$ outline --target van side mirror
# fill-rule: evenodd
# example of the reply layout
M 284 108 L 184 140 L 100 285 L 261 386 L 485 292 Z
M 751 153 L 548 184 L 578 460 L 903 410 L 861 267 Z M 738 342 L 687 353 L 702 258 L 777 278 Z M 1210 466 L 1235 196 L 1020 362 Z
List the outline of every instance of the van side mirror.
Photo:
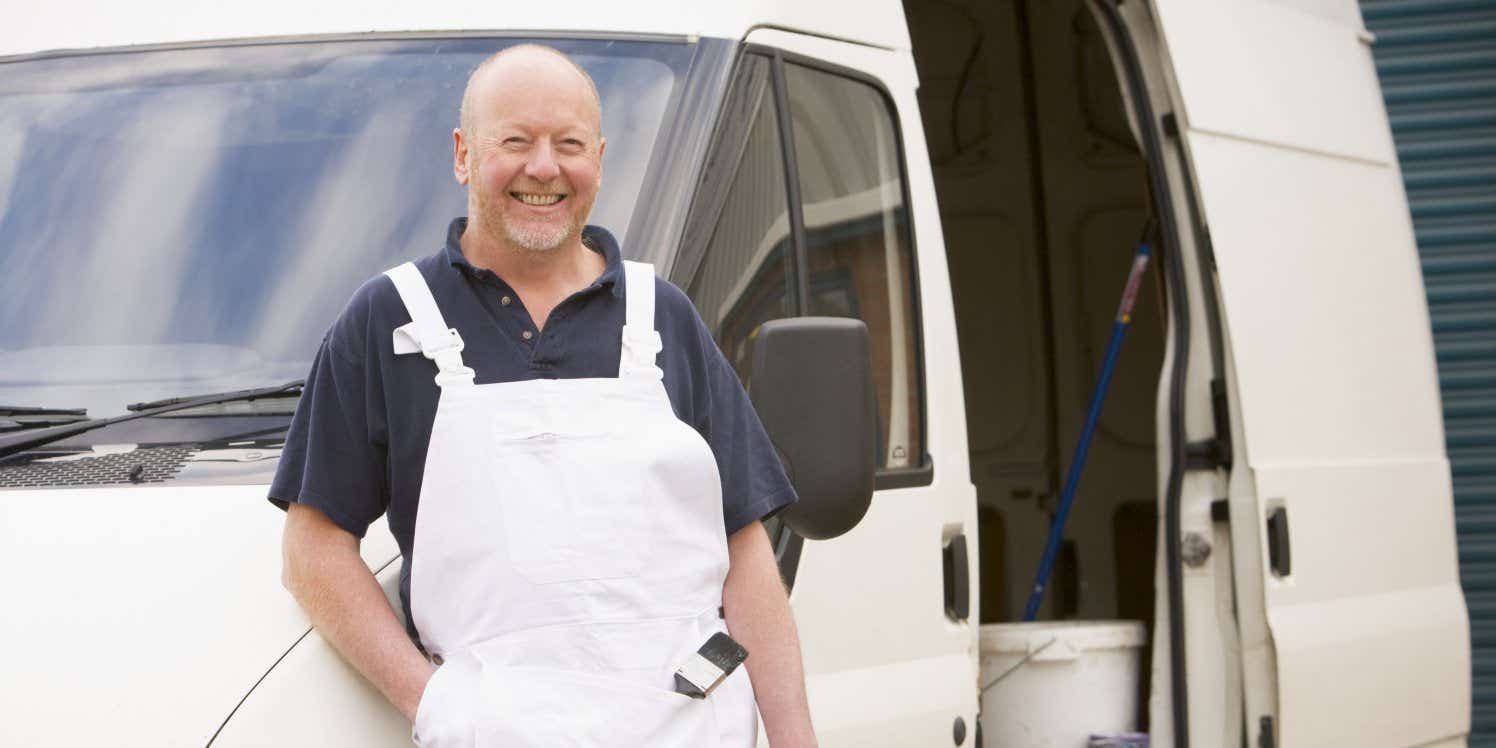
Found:
M 781 515 L 783 521 L 801 536 L 811 539 L 830 539 L 851 530 L 862 518 L 870 507 L 876 468 L 876 421 L 867 329 L 862 320 L 834 317 L 803 317 L 766 321 L 753 335 L 748 394 L 797 491 L 800 500 Z

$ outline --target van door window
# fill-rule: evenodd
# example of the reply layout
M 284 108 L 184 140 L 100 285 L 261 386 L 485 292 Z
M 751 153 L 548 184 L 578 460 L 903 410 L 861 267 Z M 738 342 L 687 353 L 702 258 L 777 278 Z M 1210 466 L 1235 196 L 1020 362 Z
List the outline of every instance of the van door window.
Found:
M 749 365 L 749 335 L 764 322 L 793 315 L 790 277 L 793 259 L 783 156 L 768 60 L 752 55 L 744 58 L 738 76 L 734 110 L 752 122 L 745 140 L 718 143 L 709 168 L 720 168 L 733 175 L 717 215 L 700 264 L 686 289 L 739 376 L 746 377 Z
M 808 290 L 808 315 L 855 317 L 865 321 L 870 334 L 870 350 L 879 409 L 881 467 L 892 469 L 919 467 L 923 460 L 922 414 L 910 230 L 898 136 L 890 103 L 880 91 L 866 82 L 787 62 L 785 76 L 794 137 L 794 154 L 803 208 Z

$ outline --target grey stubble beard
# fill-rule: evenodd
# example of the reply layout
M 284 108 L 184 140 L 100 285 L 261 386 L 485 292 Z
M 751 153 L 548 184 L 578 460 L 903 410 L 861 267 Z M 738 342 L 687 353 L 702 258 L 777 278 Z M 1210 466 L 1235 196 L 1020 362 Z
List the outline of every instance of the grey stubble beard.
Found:
M 564 223 L 559 225 L 529 228 L 518 226 L 508 221 L 502 221 L 505 234 L 513 245 L 531 253 L 540 254 L 552 251 L 564 245 L 568 239 L 576 232 L 576 221 L 569 213 Z

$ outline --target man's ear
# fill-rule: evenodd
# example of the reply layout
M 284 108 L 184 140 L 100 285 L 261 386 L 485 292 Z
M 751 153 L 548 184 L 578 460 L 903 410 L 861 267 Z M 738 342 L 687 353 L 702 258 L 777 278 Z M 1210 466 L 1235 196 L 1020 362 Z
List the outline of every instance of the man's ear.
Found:
M 601 186 L 602 180 L 602 162 L 607 143 L 606 138 L 600 136 L 599 140 L 598 157 L 598 185 Z
M 454 128 L 453 132 L 454 154 L 453 171 L 456 181 L 462 185 L 468 185 L 470 176 L 467 162 L 468 152 L 468 145 L 464 139 L 461 128 Z

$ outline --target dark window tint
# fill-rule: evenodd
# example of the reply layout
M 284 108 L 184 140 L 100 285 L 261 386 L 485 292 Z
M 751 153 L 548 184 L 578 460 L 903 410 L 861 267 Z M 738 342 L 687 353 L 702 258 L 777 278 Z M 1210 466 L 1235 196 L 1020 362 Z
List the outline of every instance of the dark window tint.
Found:
M 919 380 L 910 232 L 897 137 L 890 106 L 880 92 L 864 82 L 788 63 L 785 72 L 793 126 L 794 146 L 804 216 L 810 315 L 862 318 L 869 328 L 874 381 L 878 392 L 881 465 L 893 469 L 919 466 L 923 455 Z
M 765 321 L 791 315 L 789 266 L 792 256 L 781 139 L 779 135 L 768 60 L 748 56 L 742 65 L 732 106 L 735 113 L 751 124 L 746 138 L 726 139 L 718 145 L 711 167 L 734 175 L 721 204 L 703 257 L 687 291 L 741 378 L 746 376 L 749 364 L 747 343 L 752 332 Z

